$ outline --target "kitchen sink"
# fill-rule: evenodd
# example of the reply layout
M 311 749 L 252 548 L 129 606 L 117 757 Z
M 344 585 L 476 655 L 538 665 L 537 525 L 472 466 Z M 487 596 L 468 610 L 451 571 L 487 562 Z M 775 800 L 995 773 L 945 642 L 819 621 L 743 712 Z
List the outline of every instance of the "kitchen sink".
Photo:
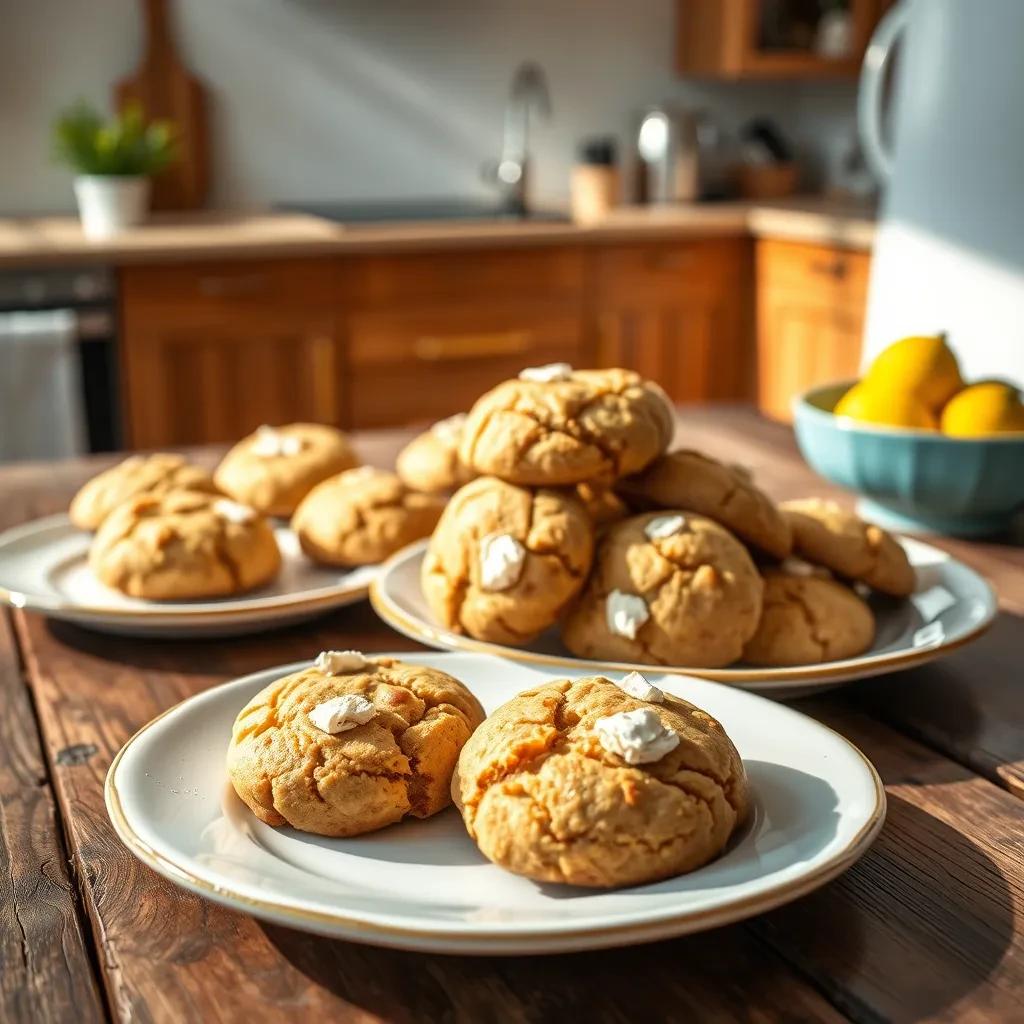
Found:
M 496 203 L 470 199 L 441 199 L 390 200 L 358 202 L 338 202 L 289 203 L 280 205 L 280 209 L 309 214 L 340 223 L 355 223 L 367 225 L 372 223 L 459 220 L 511 220 L 564 222 L 570 220 L 566 214 L 551 210 L 531 210 L 523 212 Z

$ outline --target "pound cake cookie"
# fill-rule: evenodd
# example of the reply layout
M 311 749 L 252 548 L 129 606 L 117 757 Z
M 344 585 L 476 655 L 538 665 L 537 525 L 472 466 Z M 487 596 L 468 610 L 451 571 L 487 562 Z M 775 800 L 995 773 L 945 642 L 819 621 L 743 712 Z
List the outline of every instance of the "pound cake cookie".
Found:
M 399 454 L 396 461 L 396 472 L 405 484 L 413 490 L 428 492 L 446 492 L 454 490 L 471 480 L 474 474 L 462 464 L 458 451 L 466 418 L 466 414 L 459 414 L 436 423 L 428 430 L 413 439 Z
M 411 491 L 394 473 L 370 467 L 360 467 L 337 475 L 317 485 L 300 503 L 291 523 L 303 550 L 314 561 L 335 566 L 350 567 L 379 563 L 406 545 L 430 535 L 445 506 L 445 497 Z
M 793 533 L 795 553 L 811 562 L 819 564 L 846 578 L 860 581 L 877 590 L 895 597 L 908 597 L 916 588 L 916 576 L 904 550 L 887 532 L 877 525 L 866 523 L 834 502 L 817 498 L 785 501 L 779 506 L 790 522 Z
M 176 491 L 162 496 L 143 495 L 119 506 L 105 519 L 90 548 L 89 565 L 99 581 L 134 597 L 156 600 L 220 597 L 245 592 L 269 582 L 278 572 L 282 560 L 272 529 L 265 519 L 250 508 L 223 497 L 196 492 Z
M 71 502 L 69 513 L 72 523 L 80 529 L 92 531 L 97 529 L 114 508 L 130 499 L 144 494 L 159 496 L 174 490 L 189 490 L 212 494 L 219 493 L 212 477 L 205 469 L 191 464 L 182 456 L 177 454 L 133 455 L 93 478 L 80 489 Z
M 439 670 L 386 658 L 372 659 L 353 651 L 322 652 L 311 667 L 276 681 L 257 694 L 237 715 L 227 755 L 227 772 L 237 795 L 263 823 L 334 837 L 351 836 L 379 829 L 409 816 L 427 818 L 450 804 L 450 782 L 460 750 L 485 715 L 478 701 L 461 682 Z
M 283 517 L 291 516 L 301 500 L 318 483 L 359 463 L 344 433 L 326 424 L 298 423 L 279 427 L 262 426 L 236 444 L 227 454 L 217 468 L 214 479 L 223 492 L 265 514 Z
M 639 471 L 669 446 L 674 430 L 673 414 L 667 397 L 659 386 L 626 369 L 573 371 L 566 363 L 523 370 L 518 379 L 506 381 L 481 397 L 473 406 L 465 426 L 460 451 L 462 461 L 476 471 L 522 485 L 552 486 L 610 482 L 616 477 Z
M 792 540 L 790 526 L 773 501 L 753 484 L 748 473 L 742 467 L 730 466 L 691 450 L 679 450 L 664 455 L 639 474 L 619 481 L 615 490 L 638 509 L 658 508 L 687 509 L 715 520 L 742 539 L 777 559 L 785 558 L 791 552 Z
M 720 724 L 704 711 L 649 684 L 636 672 L 617 685 L 602 677 L 553 681 L 520 694 L 492 713 L 463 748 L 451 789 L 468 831 L 486 857 L 507 870 L 540 881 L 606 888 L 646 883 L 696 869 L 719 855 L 748 810 L 748 787 L 741 758 Z
M 870 648 L 875 635 L 875 622 L 870 608 L 852 589 L 830 578 L 829 573 L 800 560 L 788 559 L 778 568 L 764 572 L 764 592 L 763 611 L 757 630 L 744 649 L 743 660 L 752 664 L 767 666 L 790 666 L 814 664 L 857 656 Z
M 480 477 L 460 489 L 451 499 L 431 539 L 421 570 L 421 588 L 433 615 L 447 628 L 485 641 L 521 645 L 555 623 L 564 608 L 582 587 L 593 557 L 593 526 L 582 504 L 568 492 L 522 488 L 490 477 Z
M 747 550 L 730 532 L 708 518 L 681 512 L 664 511 L 632 517 L 611 527 L 602 538 L 589 582 L 563 624 L 562 639 L 571 652 L 581 657 L 605 660 L 717 668 L 736 660 L 757 627 L 761 612 L 763 583 Z

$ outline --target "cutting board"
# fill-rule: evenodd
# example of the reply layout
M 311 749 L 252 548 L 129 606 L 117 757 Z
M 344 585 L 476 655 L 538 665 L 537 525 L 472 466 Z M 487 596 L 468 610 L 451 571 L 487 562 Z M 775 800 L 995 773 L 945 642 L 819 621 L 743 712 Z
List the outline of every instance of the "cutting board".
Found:
M 200 81 L 189 72 L 176 52 L 171 31 L 168 0 L 141 0 L 145 48 L 142 61 L 133 73 L 115 84 L 115 104 L 120 111 L 129 102 L 139 102 L 148 118 L 168 119 L 175 125 L 179 150 L 179 158 L 153 179 L 152 204 L 154 209 L 173 210 L 193 209 L 202 206 L 206 197 L 209 175 L 209 161 L 205 91 Z

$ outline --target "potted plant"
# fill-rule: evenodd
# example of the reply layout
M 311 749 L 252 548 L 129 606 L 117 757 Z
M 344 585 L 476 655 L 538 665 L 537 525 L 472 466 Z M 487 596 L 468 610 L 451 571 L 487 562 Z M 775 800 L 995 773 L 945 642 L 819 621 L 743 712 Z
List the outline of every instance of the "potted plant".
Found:
M 144 220 L 148 208 L 150 176 L 167 166 L 175 158 L 175 143 L 171 124 L 163 121 L 147 122 L 139 105 L 131 105 L 107 121 L 90 105 L 80 102 L 59 116 L 54 125 L 54 144 L 57 157 L 75 170 L 74 189 L 84 232 L 88 238 L 105 238 Z

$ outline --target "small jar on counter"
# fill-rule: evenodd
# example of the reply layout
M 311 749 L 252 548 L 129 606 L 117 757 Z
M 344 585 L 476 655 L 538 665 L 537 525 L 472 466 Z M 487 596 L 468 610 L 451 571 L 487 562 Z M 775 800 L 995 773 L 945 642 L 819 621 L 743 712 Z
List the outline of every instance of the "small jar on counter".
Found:
M 603 219 L 612 208 L 620 202 L 621 180 L 617 163 L 616 140 L 611 137 L 599 137 L 584 140 L 579 149 L 578 161 L 571 172 L 571 208 L 573 220 L 578 223 L 591 223 Z

